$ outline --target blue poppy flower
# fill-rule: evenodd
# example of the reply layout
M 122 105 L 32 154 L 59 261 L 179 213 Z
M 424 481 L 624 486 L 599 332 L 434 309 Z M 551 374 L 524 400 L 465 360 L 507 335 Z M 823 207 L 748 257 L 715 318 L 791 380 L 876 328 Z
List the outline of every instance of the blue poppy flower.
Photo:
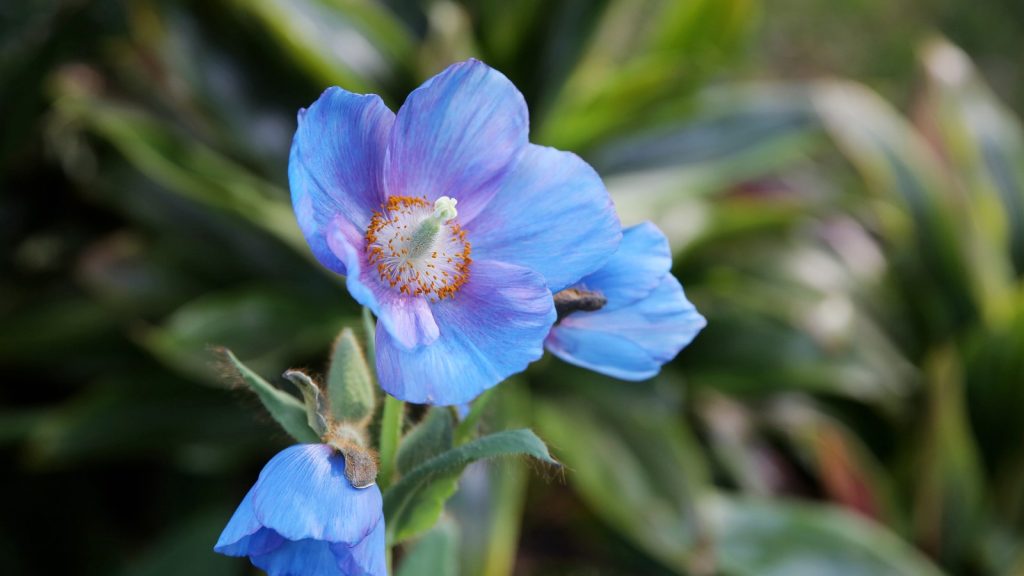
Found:
M 565 361 L 614 377 L 626 380 L 641 380 L 655 376 L 663 364 L 675 357 L 697 334 L 706 324 L 706 320 L 687 299 L 681 285 L 670 273 L 672 258 L 667 238 L 650 222 L 637 225 L 625 230 L 618 250 L 601 269 L 585 277 L 566 292 L 576 304 L 552 329 L 545 343 L 547 349 Z
M 223 531 L 214 549 L 218 553 L 233 556 L 248 556 L 251 562 L 272 576 L 386 576 L 385 535 L 381 492 L 376 485 L 361 489 L 353 488 L 346 476 L 344 457 L 330 446 L 321 444 L 302 444 L 284 449 L 268 462 Z
M 317 258 L 324 266 L 344 276 L 351 295 L 378 316 L 376 365 L 382 388 L 405 401 L 448 405 L 464 403 L 542 356 L 544 339 L 556 317 L 551 295 L 600 267 L 615 250 L 622 235 L 613 205 L 598 175 L 576 155 L 528 143 L 528 111 L 522 95 L 505 76 L 474 59 L 451 66 L 411 93 L 396 115 L 376 95 L 359 95 L 330 87 L 308 110 L 301 111 L 288 165 L 291 192 L 298 223 Z

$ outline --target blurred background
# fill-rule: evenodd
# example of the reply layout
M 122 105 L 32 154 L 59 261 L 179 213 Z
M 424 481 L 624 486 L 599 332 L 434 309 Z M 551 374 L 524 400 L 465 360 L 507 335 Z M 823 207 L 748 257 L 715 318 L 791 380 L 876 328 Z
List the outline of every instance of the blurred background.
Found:
M 1016 0 L 564 0 L 215 0 L 210 1 L 16 0 L 0 3 L 0 564 L 9 575 L 253 575 L 246 561 L 213 555 L 215 538 L 268 457 L 289 442 L 246 391 L 231 388 L 219 373 L 209 347 L 222 344 L 274 383 L 288 366 L 322 369 L 333 334 L 359 317 L 340 280 L 316 265 L 292 218 L 285 167 L 297 112 L 330 85 L 380 94 L 393 109 L 422 81 L 457 60 L 476 55 L 510 77 L 530 103 L 532 141 L 578 152 L 603 175 L 626 225 L 651 218 L 669 234 L 676 257 L 674 271 L 710 325 L 657 379 L 639 384 L 611 381 L 547 358 L 500 388 L 485 426 L 532 425 L 567 466 L 563 474 L 508 460 L 469 469 L 444 521 L 462 542 L 456 561 L 463 575 L 1020 575 L 1024 573 L 1024 143 L 1018 116 L 1024 109 L 1024 4 Z

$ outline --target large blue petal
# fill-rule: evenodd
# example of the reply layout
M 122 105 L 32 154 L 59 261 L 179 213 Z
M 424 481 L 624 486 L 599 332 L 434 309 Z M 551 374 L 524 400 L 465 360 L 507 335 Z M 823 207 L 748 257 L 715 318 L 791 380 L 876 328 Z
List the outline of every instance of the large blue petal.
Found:
M 363 248 L 363 238 L 350 222 L 343 218 L 338 218 L 329 226 L 328 243 L 332 251 L 340 256 L 348 270 L 346 281 L 348 290 L 355 300 L 372 311 L 391 335 L 405 348 L 410 349 L 433 342 L 438 336 L 438 328 L 425 298 L 404 295 L 383 284 L 372 266 L 367 261 L 366 252 Z
M 449 67 L 412 92 L 398 112 L 385 162 L 384 181 L 388 195 L 425 197 L 431 201 L 443 195 L 458 199 L 459 223 L 467 224 L 495 194 L 507 170 L 528 140 L 528 115 L 525 99 L 505 76 L 477 60 L 469 60 Z
M 707 323 L 686 298 L 681 285 L 671 274 L 666 274 L 656 288 L 638 301 L 613 309 L 605 308 L 592 312 L 577 311 L 566 317 L 553 328 L 545 346 L 556 355 L 568 362 L 614 377 L 627 380 L 641 380 L 655 376 L 662 365 L 676 356 Z
M 377 485 L 362 489 L 354 489 L 344 474 L 344 457 L 329 446 L 321 444 L 303 444 L 289 447 L 277 454 L 264 468 L 252 492 L 252 504 L 255 515 L 261 525 L 292 541 L 308 539 L 322 540 L 334 543 L 354 544 L 365 538 L 376 525 L 382 514 L 382 497 Z
M 246 556 L 252 553 L 264 553 L 280 544 L 281 538 L 271 531 L 266 531 L 256 518 L 252 504 L 253 489 L 250 489 L 222 532 L 214 548 L 216 552 L 231 556 Z
M 331 548 L 338 560 L 338 564 L 346 576 L 386 576 L 385 523 L 383 517 L 370 534 L 362 542 L 350 547 L 340 544 L 335 545 Z
M 466 227 L 472 233 L 474 257 L 522 265 L 542 274 L 553 292 L 564 289 L 601 266 L 615 251 L 621 237 L 620 224 L 611 200 L 600 178 L 589 165 L 574 154 L 536 145 L 528 145 L 504 181 L 499 191 L 478 217 Z
M 317 258 L 328 268 L 344 275 L 345 269 L 341 257 L 330 250 L 325 239 L 327 225 L 340 215 L 360 229 L 365 229 L 374 211 L 380 209 L 384 198 L 381 180 L 386 147 L 395 117 L 377 95 L 359 95 L 334 87 L 327 89 L 314 104 L 299 113 L 297 130 L 293 140 L 289 161 L 289 178 L 293 205 L 299 225 Z
M 636 301 L 646 296 L 660 284 L 664 276 L 669 273 L 672 262 L 671 252 L 666 236 L 651 222 L 645 222 L 625 229 L 618 249 L 602 268 L 582 279 L 577 286 L 600 292 L 606 297 L 607 301 L 604 311 L 609 311 Z
M 353 572 L 345 571 L 339 564 L 338 559 L 332 549 L 332 544 L 324 541 L 309 539 L 295 541 L 286 541 L 279 547 L 268 553 L 260 555 L 253 555 L 249 558 L 253 564 L 267 572 L 268 576 L 364 576 L 363 572 Z
M 453 297 L 431 305 L 441 335 L 432 344 L 412 350 L 403 350 L 386 330 L 377 329 L 377 365 L 381 386 L 393 396 L 410 402 L 449 405 L 465 403 L 509 376 L 521 371 L 543 354 L 542 342 L 555 318 L 552 297 L 540 275 L 526 268 L 493 261 L 474 261 L 470 270 L 470 279 Z

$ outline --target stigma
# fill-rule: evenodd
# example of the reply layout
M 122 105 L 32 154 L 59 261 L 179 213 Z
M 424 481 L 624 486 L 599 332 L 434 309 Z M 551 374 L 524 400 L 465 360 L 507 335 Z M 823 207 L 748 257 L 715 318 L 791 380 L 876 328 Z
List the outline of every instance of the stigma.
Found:
M 373 214 L 365 235 L 367 259 L 384 284 L 407 296 L 421 296 L 436 301 L 453 296 L 469 278 L 471 247 L 465 232 L 455 220 L 457 216 L 456 200 L 446 196 L 439 197 L 432 205 L 423 197 L 391 196 L 382 206 L 380 211 Z

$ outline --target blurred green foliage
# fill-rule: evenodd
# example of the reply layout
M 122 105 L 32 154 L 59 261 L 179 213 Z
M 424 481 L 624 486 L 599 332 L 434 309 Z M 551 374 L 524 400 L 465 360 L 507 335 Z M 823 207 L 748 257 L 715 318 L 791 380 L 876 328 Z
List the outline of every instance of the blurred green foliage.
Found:
M 454 60 L 476 55 L 504 72 L 522 89 L 532 109 L 532 140 L 580 152 L 604 176 L 626 224 L 651 218 L 667 232 L 676 251 L 676 273 L 710 326 L 651 383 L 618 383 L 547 359 L 497 391 L 481 421 L 491 431 L 532 425 L 566 467 L 558 476 L 530 475 L 522 461 L 470 466 L 440 525 L 406 547 L 400 574 L 466 574 L 999 575 L 1024 573 L 1024 140 L 1017 113 L 1024 108 L 1024 7 L 1014 0 L 967 1 L 543 0 L 82 1 L 42 0 L 0 6 L 0 245 L 0 449 L 7 464 L 0 481 L 0 564 L 8 574 L 242 574 L 246 563 L 212 554 L 215 538 L 266 458 L 289 441 L 210 351 L 224 345 L 264 377 L 300 365 L 323 373 L 334 335 L 360 318 L 339 280 L 315 264 L 292 219 L 285 168 L 296 112 L 329 85 L 379 93 L 395 109 L 410 89 Z

